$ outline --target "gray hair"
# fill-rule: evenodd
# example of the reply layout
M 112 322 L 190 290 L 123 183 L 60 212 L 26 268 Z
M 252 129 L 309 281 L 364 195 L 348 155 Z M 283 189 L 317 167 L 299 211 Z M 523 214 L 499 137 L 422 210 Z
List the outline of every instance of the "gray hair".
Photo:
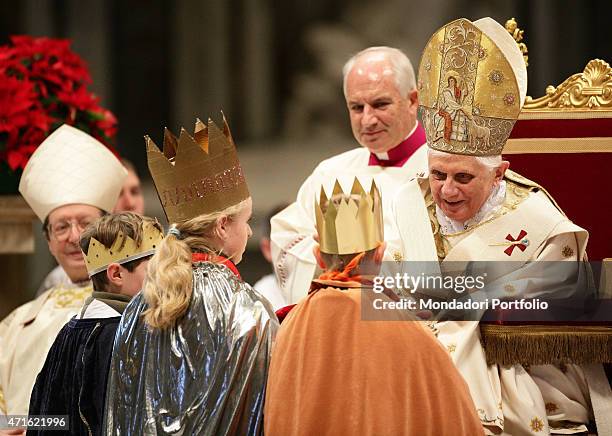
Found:
M 345 64 L 342 70 L 343 74 L 343 89 L 345 97 L 347 93 L 347 77 L 357 61 L 361 58 L 371 54 L 381 54 L 385 60 L 390 62 L 394 75 L 397 88 L 402 97 L 408 96 L 408 93 L 416 88 L 416 82 L 413 67 L 409 59 L 404 52 L 396 48 L 384 46 L 378 46 L 376 47 L 370 47 L 359 52 L 350 58 Z
M 493 155 L 491 156 L 470 156 L 475 158 L 478 162 L 489 170 L 493 171 L 499 167 L 502 163 L 502 155 Z M 428 156 L 437 156 L 441 157 L 448 156 L 453 156 L 454 154 L 429 148 L 428 149 Z

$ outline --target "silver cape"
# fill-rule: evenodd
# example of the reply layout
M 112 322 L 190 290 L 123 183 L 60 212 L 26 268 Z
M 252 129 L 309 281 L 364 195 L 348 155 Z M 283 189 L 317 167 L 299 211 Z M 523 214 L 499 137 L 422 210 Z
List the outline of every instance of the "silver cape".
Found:
M 104 435 L 134 435 L 147 434 L 198 435 L 261 434 L 263 430 L 263 405 L 270 355 L 278 324 L 270 304 L 249 285 L 241 280 L 224 265 L 205 262 L 194 264 L 192 301 L 186 314 L 174 327 L 163 330 L 152 329 L 145 324 L 141 315 L 147 306 L 142 295 L 137 295 L 125 310 L 116 334 L 107 390 Z

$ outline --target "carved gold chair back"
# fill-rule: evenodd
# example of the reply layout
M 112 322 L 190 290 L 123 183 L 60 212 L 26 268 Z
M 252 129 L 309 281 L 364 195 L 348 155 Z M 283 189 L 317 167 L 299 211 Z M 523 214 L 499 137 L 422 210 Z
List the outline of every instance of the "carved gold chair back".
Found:
M 611 171 L 612 167 L 612 68 L 605 60 L 595 59 L 588 62 L 583 71 L 573 75 L 557 86 L 547 86 L 544 96 L 535 99 L 528 96 L 518 120 L 504 149 L 505 156 L 511 163 L 512 169 L 546 187 L 569 218 L 577 224 L 587 229 L 590 235 L 587 250 L 590 260 L 601 260 L 612 255 L 612 227 L 609 220 L 612 215 L 612 202 L 609 198 L 612 193 Z M 506 29 L 514 36 L 527 62 L 527 46 L 522 42 L 523 32 L 512 18 L 506 24 Z

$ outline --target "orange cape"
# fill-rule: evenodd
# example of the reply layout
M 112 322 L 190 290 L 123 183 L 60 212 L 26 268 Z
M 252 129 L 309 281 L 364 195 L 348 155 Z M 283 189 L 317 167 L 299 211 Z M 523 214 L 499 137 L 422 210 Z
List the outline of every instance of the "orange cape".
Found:
M 388 299 L 383 295 L 360 289 L 342 289 L 327 287 L 313 292 L 296 306 L 281 325 L 273 351 L 268 379 L 264 417 L 265 435 L 296 435 L 347 434 L 376 435 L 382 434 L 472 436 L 484 433 L 466 384 L 454 366 L 447 352 L 423 323 L 397 311 L 390 314 L 390 321 L 361 321 L 361 306 L 376 298 Z

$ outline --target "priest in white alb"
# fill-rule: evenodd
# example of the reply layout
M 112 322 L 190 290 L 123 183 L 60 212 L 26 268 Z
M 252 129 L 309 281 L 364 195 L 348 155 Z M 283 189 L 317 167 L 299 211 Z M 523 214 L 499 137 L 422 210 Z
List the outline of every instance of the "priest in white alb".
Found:
M 388 208 L 398 186 L 419 174 L 423 175 L 426 170 L 426 158 L 425 135 L 422 127 L 417 120 L 418 96 L 413 68 L 409 59 L 398 49 L 387 47 L 372 47 L 357 53 L 343 67 L 343 87 L 354 137 L 361 146 L 321 162 L 301 186 L 295 202 L 271 219 L 272 258 L 278 281 L 288 303 L 295 303 L 305 296 L 315 272 L 316 265 L 313 253 L 315 228 L 314 203 L 322 186 L 331 193 L 336 178 L 345 191 L 350 190 L 356 176 L 364 186 L 370 186 L 374 179 L 381 191 L 384 208 Z M 390 221 L 385 219 L 385 230 L 387 244 L 386 259 L 401 259 L 403 255 L 394 244 L 397 238 L 392 229 Z

